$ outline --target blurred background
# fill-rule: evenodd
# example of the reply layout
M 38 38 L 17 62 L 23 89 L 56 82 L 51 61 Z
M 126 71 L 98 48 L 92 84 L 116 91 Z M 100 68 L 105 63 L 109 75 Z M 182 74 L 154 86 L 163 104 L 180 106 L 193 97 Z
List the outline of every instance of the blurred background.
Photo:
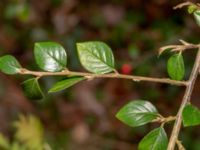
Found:
M 0 56 L 6 54 L 11 54 L 15 56 L 23 66 L 32 70 L 39 70 L 33 58 L 33 47 L 35 42 L 42 41 L 55 41 L 61 43 L 65 48 L 68 54 L 68 66 L 70 70 L 79 71 L 84 71 L 78 60 L 75 43 L 83 41 L 91 41 L 96 40 L 106 42 L 112 49 L 115 57 L 117 70 L 123 74 L 130 74 L 155 77 L 167 77 L 166 68 L 166 63 L 171 53 L 166 53 L 158 58 L 157 51 L 159 47 L 169 44 L 179 44 L 178 39 L 183 39 L 189 42 L 195 43 L 199 43 L 200 39 L 200 29 L 196 24 L 192 16 L 187 14 L 186 9 L 178 10 L 173 10 L 172 7 L 183 1 L 177 0 L 109 0 L 18 0 L 0 0 Z M 159 112 L 165 116 L 171 115 L 175 115 L 180 104 L 184 92 L 184 88 L 163 84 L 141 82 L 137 83 L 131 81 L 119 79 L 97 79 L 90 81 L 84 81 L 62 92 L 51 94 L 46 94 L 45 99 L 38 101 L 31 101 L 24 96 L 20 83 L 25 80 L 29 76 L 10 76 L 0 73 L 0 132 L 12 142 L 15 138 L 16 128 L 13 128 L 13 122 L 19 119 L 20 114 L 28 115 L 31 114 L 40 120 L 43 131 L 43 139 L 52 150 L 137 150 L 137 144 L 141 139 L 145 135 L 152 129 L 158 126 L 158 124 L 153 124 L 147 125 L 137 128 L 131 128 L 118 121 L 115 117 L 116 112 L 126 103 L 132 100 L 137 99 L 149 100 L 158 107 Z M 189 127 L 183 129 L 180 136 L 187 150 L 200 150 L 200 127 Z M 184 53 L 186 72 L 185 80 L 190 74 L 196 52 L 195 49 Z M 44 91 L 47 91 L 60 77 L 45 77 L 40 80 Z M 200 107 L 199 95 L 200 89 L 200 80 L 198 79 L 196 83 L 191 102 Z M 24 134 L 34 131 L 34 125 L 29 128 L 30 122 L 26 121 L 21 117 L 21 129 Z M 169 124 L 165 128 L 169 136 L 173 125 Z M 18 120 L 18 130 L 20 125 Z

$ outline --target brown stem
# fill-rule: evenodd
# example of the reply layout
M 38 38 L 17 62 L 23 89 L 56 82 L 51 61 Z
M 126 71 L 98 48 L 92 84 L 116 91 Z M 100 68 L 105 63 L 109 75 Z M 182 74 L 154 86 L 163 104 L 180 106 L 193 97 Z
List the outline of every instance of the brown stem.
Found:
M 199 48 L 194 65 L 189 79 L 188 81 L 188 85 L 186 87 L 185 93 L 183 98 L 182 103 L 179 109 L 177 116 L 177 118 L 174 125 L 171 136 L 169 142 L 168 149 L 166 150 L 174 150 L 177 139 L 178 141 L 178 136 L 180 131 L 182 120 L 182 112 L 184 108 L 186 105 L 190 100 L 194 85 L 195 82 L 199 72 L 200 58 L 200 48 Z
M 88 78 L 90 80 L 96 78 L 115 78 L 128 79 L 132 80 L 136 82 L 143 81 L 154 82 L 170 84 L 180 86 L 187 86 L 187 81 L 179 81 L 173 80 L 166 78 L 155 78 L 139 76 L 126 75 L 117 73 L 101 74 L 96 74 L 81 72 L 76 72 L 67 70 L 60 72 L 42 72 L 32 71 L 25 69 L 21 69 L 21 72 L 20 70 L 19 74 L 28 75 L 33 75 L 38 77 L 49 76 L 69 76 L 67 75 L 82 76 Z
M 176 116 L 171 116 L 164 118 L 166 117 L 160 116 L 158 118 L 152 121 L 152 122 L 156 122 L 163 123 L 164 124 L 168 122 L 175 121 L 176 120 Z

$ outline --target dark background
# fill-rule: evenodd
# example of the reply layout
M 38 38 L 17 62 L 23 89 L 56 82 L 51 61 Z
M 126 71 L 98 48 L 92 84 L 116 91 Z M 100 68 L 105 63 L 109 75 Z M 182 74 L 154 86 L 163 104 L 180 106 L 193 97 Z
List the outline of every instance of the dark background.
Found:
M 159 47 L 169 44 L 178 44 L 180 38 L 193 43 L 199 43 L 200 39 L 200 29 L 194 20 L 192 16 L 187 14 L 186 9 L 178 10 L 173 10 L 172 7 L 183 1 L 173 0 L 78 0 L 32 0 L 28 1 L 18 0 L 0 0 L 0 55 L 11 54 L 15 56 L 23 66 L 32 70 L 39 70 L 33 58 L 33 47 L 35 42 L 42 41 L 55 41 L 61 43 L 65 48 L 68 54 L 68 69 L 76 71 L 84 71 L 78 60 L 75 43 L 83 41 L 91 41 L 96 40 L 105 42 L 112 48 L 115 58 L 117 70 L 121 73 L 155 77 L 168 77 L 166 71 L 166 63 L 171 53 L 168 53 L 158 58 L 157 51 Z M 116 112 L 126 103 L 135 99 L 142 99 L 151 101 L 164 116 L 175 115 L 181 102 L 182 97 L 184 92 L 184 88 L 164 84 L 140 82 L 136 83 L 131 81 L 119 79 L 97 79 L 90 81 L 84 81 L 77 85 L 62 92 L 51 94 L 47 94 L 44 100 L 35 102 L 31 101 L 24 96 L 20 84 L 28 76 L 10 76 L 0 73 L 0 132 L 12 139 L 13 131 L 12 122 L 18 118 L 19 114 L 33 114 L 39 118 L 45 127 L 46 139 L 50 144 L 53 150 L 126 150 L 132 149 L 136 150 L 137 144 L 145 134 L 159 125 L 155 124 L 146 125 L 138 128 L 131 128 L 118 121 L 115 117 Z M 200 127 L 188 127 L 181 131 L 181 139 L 188 150 L 200 150 Z M 184 53 L 186 72 L 185 80 L 189 76 L 193 63 L 196 52 L 195 50 L 190 50 Z M 40 80 L 44 90 L 47 91 L 60 78 L 56 77 L 47 77 Z M 196 83 L 191 102 L 200 107 L 200 80 L 198 79 Z M 168 124 L 165 128 L 169 136 L 173 124 Z

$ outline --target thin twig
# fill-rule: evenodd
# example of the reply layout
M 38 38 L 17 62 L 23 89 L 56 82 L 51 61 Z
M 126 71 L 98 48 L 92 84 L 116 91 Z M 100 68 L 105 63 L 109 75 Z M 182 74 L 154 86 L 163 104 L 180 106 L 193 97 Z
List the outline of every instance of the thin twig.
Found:
M 97 78 L 114 78 L 129 79 L 136 82 L 143 81 L 153 82 L 162 83 L 170 84 L 180 86 L 187 86 L 187 81 L 179 81 L 173 80 L 166 78 L 156 78 L 148 77 L 138 76 L 126 75 L 117 73 L 101 74 L 95 74 L 83 72 L 76 72 L 67 70 L 60 72 L 42 72 L 32 71 L 25 69 L 21 69 L 19 73 L 19 74 L 26 75 L 32 75 L 37 77 L 52 76 L 72 76 L 70 75 L 77 76 L 81 76 L 85 77 L 90 80 Z
M 179 109 L 177 116 L 177 118 L 174 125 L 171 136 L 169 142 L 168 149 L 166 150 L 174 150 L 176 141 L 178 138 L 179 133 L 180 131 L 182 119 L 182 114 L 183 110 L 186 105 L 190 100 L 191 96 L 194 86 L 195 82 L 199 72 L 200 60 L 200 46 L 199 48 L 194 65 L 189 79 L 188 82 L 188 84 L 186 88 L 185 93 L 183 98 L 182 103 Z

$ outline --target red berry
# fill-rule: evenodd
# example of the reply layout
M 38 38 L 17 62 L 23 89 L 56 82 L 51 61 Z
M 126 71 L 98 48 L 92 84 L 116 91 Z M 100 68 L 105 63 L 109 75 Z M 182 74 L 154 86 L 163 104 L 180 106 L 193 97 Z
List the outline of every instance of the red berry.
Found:
M 123 64 L 121 68 L 121 72 L 124 74 L 131 74 L 131 73 L 133 69 L 131 65 L 129 64 Z

